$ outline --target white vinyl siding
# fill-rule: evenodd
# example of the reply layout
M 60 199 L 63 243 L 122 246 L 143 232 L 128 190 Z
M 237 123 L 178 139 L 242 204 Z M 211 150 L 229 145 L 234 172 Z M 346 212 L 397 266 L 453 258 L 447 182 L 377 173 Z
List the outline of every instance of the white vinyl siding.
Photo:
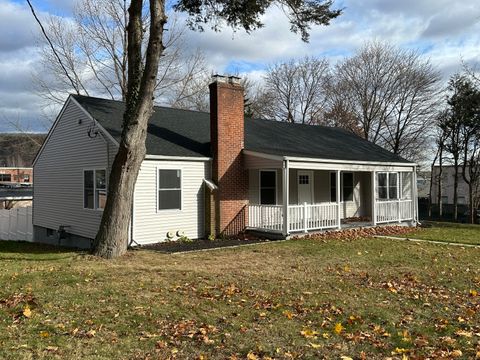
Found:
M 110 167 L 118 147 L 107 138 L 103 139 L 100 133 L 96 135 L 87 135 L 94 124 L 80 107 L 73 101 L 68 101 L 63 112 L 58 119 L 56 125 L 38 157 L 34 166 L 34 184 L 33 221 L 34 225 L 57 230 L 61 225 L 68 226 L 69 233 L 89 238 L 94 238 L 101 220 L 102 212 L 84 208 L 84 169 L 107 169 L 107 179 Z
M 136 243 L 145 244 L 166 241 L 168 231 L 176 234 L 180 230 L 190 239 L 203 238 L 204 234 L 204 189 L 203 178 L 210 178 L 210 162 L 199 161 L 144 160 L 141 166 L 134 193 L 134 220 L 133 239 Z M 181 183 L 182 209 L 176 209 L 158 210 L 158 173 L 160 169 L 181 171 Z

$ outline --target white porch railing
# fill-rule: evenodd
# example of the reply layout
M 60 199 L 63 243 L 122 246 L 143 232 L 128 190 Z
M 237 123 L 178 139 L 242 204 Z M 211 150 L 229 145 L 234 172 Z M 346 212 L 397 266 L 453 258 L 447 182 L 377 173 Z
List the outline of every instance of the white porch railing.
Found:
M 283 227 L 283 205 L 248 205 L 248 223 L 250 228 L 262 229 L 269 230 L 282 231 Z
M 413 220 L 414 216 L 413 215 L 414 210 L 412 200 L 391 200 L 387 201 L 376 201 L 376 223 L 385 223 L 398 221 L 399 222 L 407 220 Z
M 337 208 L 337 203 L 325 203 L 323 204 L 314 204 L 294 205 L 288 206 L 289 217 L 288 232 L 294 232 L 325 229 L 338 227 Z M 248 210 L 248 217 L 249 221 L 248 225 L 250 228 L 279 231 L 283 231 L 283 205 L 249 205 Z
M 325 203 L 323 204 L 315 204 L 293 205 L 288 207 L 289 215 L 289 232 L 303 231 L 323 229 L 338 227 L 337 208 L 337 203 Z

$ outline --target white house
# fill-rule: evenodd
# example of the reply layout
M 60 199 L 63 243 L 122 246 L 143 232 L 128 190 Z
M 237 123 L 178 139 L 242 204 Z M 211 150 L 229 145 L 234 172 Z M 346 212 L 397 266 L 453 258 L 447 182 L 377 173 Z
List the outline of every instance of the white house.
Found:
M 415 165 L 345 130 L 330 127 L 302 125 L 255 119 L 244 119 L 244 105 L 243 89 L 235 78 L 217 77 L 210 86 L 211 112 L 207 113 L 160 107 L 156 107 L 148 127 L 147 152 L 136 183 L 130 228 L 130 244 L 145 244 L 163 241 L 171 234 L 184 234 L 190 238 L 202 238 L 211 233 L 232 235 L 245 230 L 261 231 L 271 236 L 287 236 L 297 233 L 345 226 L 343 219 L 351 218 L 374 225 L 401 222 L 412 224 L 417 220 Z M 122 102 L 70 94 L 33 163 L 35 180 L 33 218 L 35 240 L 87 248 L 97 232 L 107 195 L 109 171 L 120 139 L 124 106 Z

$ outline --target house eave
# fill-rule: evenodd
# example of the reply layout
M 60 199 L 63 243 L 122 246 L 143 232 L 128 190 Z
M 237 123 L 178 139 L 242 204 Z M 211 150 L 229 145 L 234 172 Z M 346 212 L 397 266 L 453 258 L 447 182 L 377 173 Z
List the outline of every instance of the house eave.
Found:
M 286 156 L 275 155 L 249 150 L 242 150 L 245 154 L 271 160 L 283 161 L 286 160 L 294 162 L 300 162 L 323 163 L 336 164 L 359 165 L 379 166 L 388 167 L 407 167 L 412 168 L 418 165 L 414 163 L 390 162 L 372 161 L 350 160 L 329 159 L 321 158 L 306 157 Z
M 184 161 L 200 161 L 204 162 L 213 160 L 209 157 L 198 157 L 190 156 L 192 157 L 184 156 L 178 156 L 158 155 L 151 155 L 147 154 L 145 157 L 145 160 L 163 160 Z

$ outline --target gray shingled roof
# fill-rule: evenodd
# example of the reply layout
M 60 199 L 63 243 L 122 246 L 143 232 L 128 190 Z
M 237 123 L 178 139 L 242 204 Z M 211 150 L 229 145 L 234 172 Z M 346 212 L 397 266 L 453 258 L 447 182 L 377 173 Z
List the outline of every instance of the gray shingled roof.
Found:
M 408 162 L 408 161 L 343 129 L 331 127 L 294 124 L 268 120 L 252 119 L 245 119 L 245 149 L 275 155 L 305 157 L 338 160 L 392 162 Z M 148 133 L 146 142 L 147 154 L 156 155 L 201 157 L 210 157 L 210 119 L 208 113 L 170 108 L 156 106 L 148 127 Z M 115 139 L 120 140 L 122 118 L 125 106 L 123 102 L 76 95 L 72 95 L 78 103 L 112 135 Z

